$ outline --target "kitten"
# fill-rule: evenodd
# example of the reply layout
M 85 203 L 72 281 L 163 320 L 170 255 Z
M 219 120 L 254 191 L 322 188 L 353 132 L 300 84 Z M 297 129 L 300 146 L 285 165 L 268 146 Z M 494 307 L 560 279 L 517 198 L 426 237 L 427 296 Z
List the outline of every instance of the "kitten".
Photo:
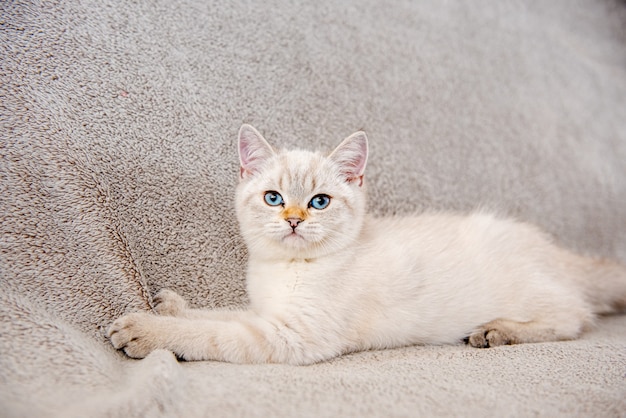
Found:
M 428 214 L 414 217 L 376 218 L 367 216 L 363 176 L 368 154 L 367 136 L 360 131 L 345 139 L 329 156 L 305 151 L 275 151 L 254 127 L 243 125 L 239 132 L 240 180 L 236 195 L 237 216 L 249 251 L 248 282 L 249 310 L 191 310 L 178 294 L 164 289 L 155 298 L 157 315 L 135 312 L 117 319 L 108 330 L 112 344 L 131 357 L 141 358 L 158 348 L 168 349 L 184 360 L 216 360 L 240 363 L 286 363 L 301 365 L 319 362 L 348 352 L 422 344 L 454 344 L 464 339 L 474 347 L 573 339 L 594 320 L 594 315 L 614 312 L 626 306 L 626 269 L 615 262 L 582 257 L 555 246 L 546 235 L 533 226 L 480 213 L 463 216 L 448 214 Z

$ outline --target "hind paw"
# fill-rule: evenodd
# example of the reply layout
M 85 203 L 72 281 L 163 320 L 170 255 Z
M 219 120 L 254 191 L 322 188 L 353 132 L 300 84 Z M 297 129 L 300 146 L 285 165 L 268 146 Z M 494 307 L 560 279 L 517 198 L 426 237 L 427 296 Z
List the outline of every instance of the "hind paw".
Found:
M 506 333 L 502 331 L 497 329 L 487 328 L 482 327 L 478 329 L 468 337 L 467 341 L 471 346 L 479 348 L 486 348 L 499 346 L 504 345 L 508 345 L 512 343 L 511 339 Z

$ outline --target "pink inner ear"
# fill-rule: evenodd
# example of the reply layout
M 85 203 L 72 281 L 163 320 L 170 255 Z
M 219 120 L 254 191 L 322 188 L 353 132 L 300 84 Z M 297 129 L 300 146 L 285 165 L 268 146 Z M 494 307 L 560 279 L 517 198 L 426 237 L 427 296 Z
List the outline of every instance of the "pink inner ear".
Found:
M 367 138 L 364 132 L 358 132 L 345 139 L 335 150 L 331 155 L 330 158 L 336 161 L 340 166 L 341 171 L 348 182 L 358 181 L 361 187 L 363 183 L 363 177 L 368 155 L 368 149 Z
M 240 150 L 240 161 L 242 168 L 246 169 L 252 164 L 254 160 L 253 156 L 254 152 L 250 144 L 248 138 L 242 137 L 239 143 L 240 147 L 239 152 Z
M 256 172 L 262 163 L 274 153 L 270 146 L 256 129 L 249 125 L 243 125 L 239 132 L 238 146 L 241 167 L 240 172 L 241 179 L 247 174 L 249 174 Z
M 349 173 L 344 173 L 345 176 L 348 183 L 352 183 L 355 182 L 360 187 L 362 187 L 364 183 L 364 176 L 362 175 L 357 177 L 353 177 L 348 174 Z
M 240 166 L 240 177 L 244 178 L 247 173 L 252 173 L 254 165 L 252 155 L 248 141 L 244 137 L 240 137 L 239 142 L 239 146 Z

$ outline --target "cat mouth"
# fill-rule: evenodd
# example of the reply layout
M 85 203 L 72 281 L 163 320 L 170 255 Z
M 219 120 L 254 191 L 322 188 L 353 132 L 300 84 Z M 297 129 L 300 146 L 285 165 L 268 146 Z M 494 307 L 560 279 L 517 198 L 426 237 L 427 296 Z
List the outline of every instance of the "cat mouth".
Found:
M 288 242 L 298 242 L 305 241 L 305 239 L 301 234 L 294 230 L 290 232 L 283 237 L 283 241 Z

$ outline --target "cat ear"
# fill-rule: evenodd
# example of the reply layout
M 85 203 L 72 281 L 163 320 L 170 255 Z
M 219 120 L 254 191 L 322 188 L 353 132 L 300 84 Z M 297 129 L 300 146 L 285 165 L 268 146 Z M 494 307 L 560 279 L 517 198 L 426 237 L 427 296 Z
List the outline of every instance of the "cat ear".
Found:
M 344 175 L 347 182 L 358 182 L 358 186 L 362 186 L 364 173 L 368 155 L 368 141 L 365 132 L 359 131 L 346 138 L 331 154 L 329 158 L 334 161 L 340 166 L 342 174 Z
M 274 150 L 257 130 L 249 124 L 243 124 L 239 130 L 238 139 L 238 149 L 240 161 L 240 177 L 243 178 L 257 172 L 262 164 L 266 160 L 275 154 Z

